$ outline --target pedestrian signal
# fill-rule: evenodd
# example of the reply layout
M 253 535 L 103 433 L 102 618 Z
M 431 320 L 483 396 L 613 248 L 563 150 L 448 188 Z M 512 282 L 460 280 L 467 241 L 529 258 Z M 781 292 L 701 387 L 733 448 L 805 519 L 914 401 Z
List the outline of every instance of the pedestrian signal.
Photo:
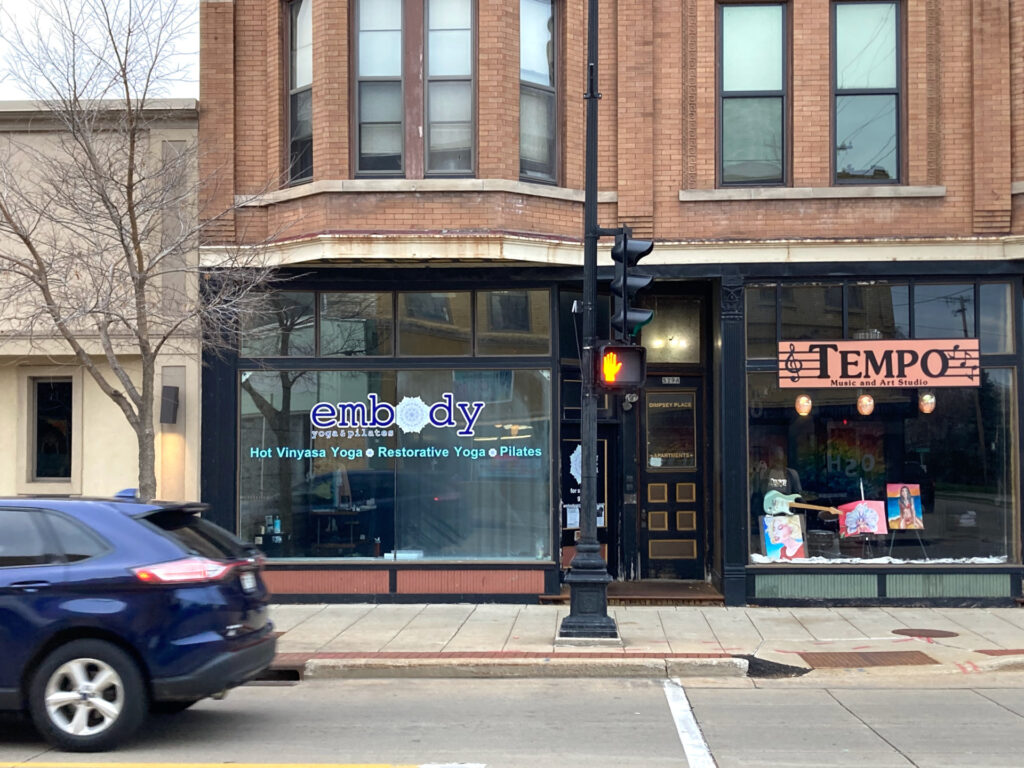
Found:
M 646 350 L 643 346 L 606 343 L 598 347 L 596 380 L 599 387 L 610 390 L 632 390 L 644 386 L 646 379 Z

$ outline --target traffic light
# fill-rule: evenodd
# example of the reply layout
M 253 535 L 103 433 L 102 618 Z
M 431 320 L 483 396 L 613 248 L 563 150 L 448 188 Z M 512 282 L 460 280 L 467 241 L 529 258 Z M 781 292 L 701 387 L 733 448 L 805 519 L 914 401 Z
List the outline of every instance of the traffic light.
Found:
M 653 277 L 645 275 L 630 275 L 629 271 L 643 257 L 649 254 L 653 249 L 654 245 L 652 241 L 631 238 L 630 227 L 623 227 L 622 231 L 618 234 L 611 252 L 612 259 L 616 262 L 616 276 L 611 285 L 611 291 L 615 296 L 616 307 L 610 322 L 619 340 L 628 342 L 638 333 L 641 328 L 651 322 L 654 312 L 650 310 L 631 307 L 633 295 L 650 285 Z
M 598 386 L 604 389 L 620 391 L 638 389 L 646 384 L 646 349 L 641 346 L 609 342 L 598 347 L 596 379 Z

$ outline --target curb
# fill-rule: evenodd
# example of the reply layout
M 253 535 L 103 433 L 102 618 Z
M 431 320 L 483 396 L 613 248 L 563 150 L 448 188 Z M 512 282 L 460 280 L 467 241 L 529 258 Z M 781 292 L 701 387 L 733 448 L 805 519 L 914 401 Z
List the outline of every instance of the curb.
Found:
M 746 659 L 733 658 L 649 659 L 563 659 L 557 658 L 525 659 L 310 659 L 304 665 L 304 677 L 310 679 L 419 677 L 424 678 L 558 678 L 643 677 L 688 678 L 698 677 L 733 678 L 746 676 L 749 665 Z

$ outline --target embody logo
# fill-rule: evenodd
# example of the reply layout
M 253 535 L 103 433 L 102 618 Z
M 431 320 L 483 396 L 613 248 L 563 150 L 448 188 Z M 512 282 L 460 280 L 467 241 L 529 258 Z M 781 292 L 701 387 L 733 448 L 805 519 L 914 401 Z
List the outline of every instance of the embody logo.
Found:
M 418 433 L 427 424 L 439 428 L 450 428 L 460 426 L 455 416 L 460 416 L 466 425 L 457 431 L 456 435 L 469 437 L 474 435 L 475 425 L 486 404 L 480 401 L 456 401 L 454 395 L 450 392 L 442 394 L 439 400 L 429 406 L 419 397 L 405 397 L 396 406 L 382 400 L 374 393 L 369 394 L 365 402 L 319 402 L 310 409 L 310 421 L 315 430 L 362 428 L 372 428 L 385 429 L 395 424 L 405 433 Z

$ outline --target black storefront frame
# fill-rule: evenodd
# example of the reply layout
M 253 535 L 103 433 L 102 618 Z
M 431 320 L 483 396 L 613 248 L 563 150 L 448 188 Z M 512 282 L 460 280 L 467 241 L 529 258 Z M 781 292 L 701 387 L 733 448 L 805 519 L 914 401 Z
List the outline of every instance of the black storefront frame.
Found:
M 542 562 L 439 560 L 412 563 L 368 558 L 337 559 L 323 558 L 283 559 L 272 563 L 273 570 L 338 570 L 355 566 L 389 571 L 390 595 L 372 595 L 373 600 L 399 602 L 464 599 L 473 595 L 396 595 L 396 573 L 401 570 L 440 570 L 444 569 L 544 571 L 544 593 L 557 594 L 560 588 L 559 545 L 561 532 L 558 451 L 562 434 L 561 365 L 559 301 L 560 292 L 579 289 L 579 271 L 569 268 L 396 268 L 390 264 L 386 271 L 380 268 L 312 268 L 283 270 L 277 288 L 282 291 L 311 292 L 443 292 L 503 290 L 548 290 L 551 344 L 547 356 L 475 356 L 475 348 L 470 355 L 427 358 L 397 355 L 397 342 L 392 356 L 333 357 L 329 358 L 271 357 L 248 358 L 235 354 L 216 354 L 204 349 L 202 374 L 201 499 L 211 507 L 206 516 L 231 531 L 238 530 L 239 435 L 237 375 L 242 370 L 421 370 L 448 368 L 459 370 L 538 369 L 550 371 L 551 443 L 549 454 L 550 487 L 549 492 L 551 558 Z M 337 602 L 363 601 L 368 595 L 316 595 Z M 487 600 L 522 602 L 524 596 L 487 594 Z M 475 299 L 470 303 L 474 332 L 477 308 Z
M 660 280 L 706 281 L 711 284 L 708 338 L 713 340 L 707 360 L 714 471 L 709 483 L 713 490 L 712 518 L 721 527 L 711 533 L 722 559 L 710 562 L 713 581 L 720 587 L 727 605 L 822 603 L 821 599 L 756 600 L 754 583 L 759 571 L 836 574 L 842 566 L 752 566 L 748 561 L 747 441 L 745 307 L 745 285 L 770 281 L 823 282 L 842 280 L 921 280 L 921 262 L 833 262 L 706 264 L 691 262 L 645 266 L 644 271 Z M 562 411 L 560 380 L 576 355 L 561 350 L 559 293 L 581 291 L 578 268 L 538 267 L 417 268 L 405 270 L 389 265 L 386 279 L 381 268 L 311 268 L 291 271 L 292 279 L 281 285 L 285 290 L 397 290 L 412 283 L 420 290 L 450 291 L 496 288 L 551 288 L 552 356 L 544 359 L 552 371 L 552 439 L 556 446 L 561 439 Z M 211 504 L 210 518 L 232 529 L 235 521 L 237 441 L 236 426 L 238 357 L 220 357 L 204 353 L 202 401 L 203 405 L 201 498 Z M 1021 311 L 1023 264 L 1007 260 L 927 262 L 927 281 L 979 282 L 1005 280 L 1011 282 L 1016 351 L 1004 359 L 1016 369 L 1018 423 L 1024 424 L 1024 315 Z M 891 573 L 997 573 L 1011 580 L 1009 593 L 1020 597 L 1023 565 L 1000 566 L 857 566 L 857 573 L 874 573 L 880 579 Z M 1006 599 L 933 599 L 904 601 L 915 604 L 1007 603 Z M 545 593 L 558 594 L 559 563 L 551 562 L 545 577 Z M 335 563 L 281 563 L 277 568 L 327 570 L 339 568 Z M 436 569 L 445 563 L 404 564 L 361 562 L 370 567 Z M 900 604 L 897 599 L 882 597 L 874 600 L 830 600 L 835 604 Z M 364 601 L 367 596 L 317 595 L 317 600 Z M 558 510 L 557 466 L 552 467 L 552 510 Z M 552 543 L 559 541 L 560 519 L 552 513 Z M 604 286 L 614 276 L 611 269 L 601 268 L 598 282 Z M 485 599 L 522 602 L 522 597 L 489 596 Z M 410 358 L 393 358 L 402 367 L 408 367 Z M 474 567 L 485 569 L 497 566 L 477 562 Z M 456 358 L 461 365 L 477 358 Z M 1024 552 L 1024 529 L 1021 525 L 1021 548 Z M 394 601 L 408 600 L 405 596 L 392 595 Z M 1024 498 L 1024 487 L 1018 487 L 1019 498 Z M 333 359 L 322 368 L 336 367 Z M 1017 486 L 1024 486 L 1023 472 Z M 389 596 L 373 596 L 380 602 Z
M 750 564 L 748 551 L 750 538 L 746 472 L 749 452 L 746 381 L 749 373 L 776 372 L 778 360 L 746 357 L 746 288 L 775 283 L 776 340 L 781 338 L 781 290 L 783 286 L 843 284 L 843 336 L 848 334 L 848 284 L 871 281 L 894 282 L 910 285 L 943 283 L 972 285 L 974 289 L 974 338 L 980 338 L 980 288 L 987 283 L 1010 283 L 1011 289 L 1010 307 L 1014 336 L 1012 353 L 982 355 L 982 367 L 1011 367 L 1015 370 L 1017 430 L 1016 455 L 1022 456 L 1021 426 L 1024 422 L 1024 336 L 1024 290 L 1020 265 L 1010 261 L 985 262 L 986 274 L 976 274 L 978 263 L 946 262 L 930 263 L 927 276 L 905 263 L 870 265 L 876 274 L 858 274 L 844 265 L 821 265 L 816 272 L 812 264 L 772 264 L 742 274 L 738 269 L 722 278 L 723 380 L 732 379 L 742 384 L 728 388 L 721 418 L 743 439 L 733 441 L 726 453 L 741 471 L 724 462 L 724 495 L 729 494 L 726 516 L 731 512 L 732 524 L 725 527 L 738 535 L 726 537 L 727 562 L 724 567 L 723 590 L 727 605 L 755 604 L 768 605 L 815 605 L 826 600 L 833 605 L 1007 605 L 1021 599 L 1024 566 L 1021 562 L 989 565 L 927 564 L 860 565 L 852 564 Z M 875 598 L 768 596 L 757 596 L 757 576 L 767 574 L 829 576 L 848 573 L 873 575 L 878 581 Z M 1006 578 L 1006 593 L 1000 597 L 888 597 L 887 577 L 901 574 L 956 575 L 998 575 Z M 1021 513 L 1024 497 L 1024 473 L 1018 469 L 1017 482 L 1017 552 L 1024 556 L 1024 524 Z M 910 290 L 909 328 L 914 329 L 914 291 Z M 726 365 L 733 375 L 725 372 Z

